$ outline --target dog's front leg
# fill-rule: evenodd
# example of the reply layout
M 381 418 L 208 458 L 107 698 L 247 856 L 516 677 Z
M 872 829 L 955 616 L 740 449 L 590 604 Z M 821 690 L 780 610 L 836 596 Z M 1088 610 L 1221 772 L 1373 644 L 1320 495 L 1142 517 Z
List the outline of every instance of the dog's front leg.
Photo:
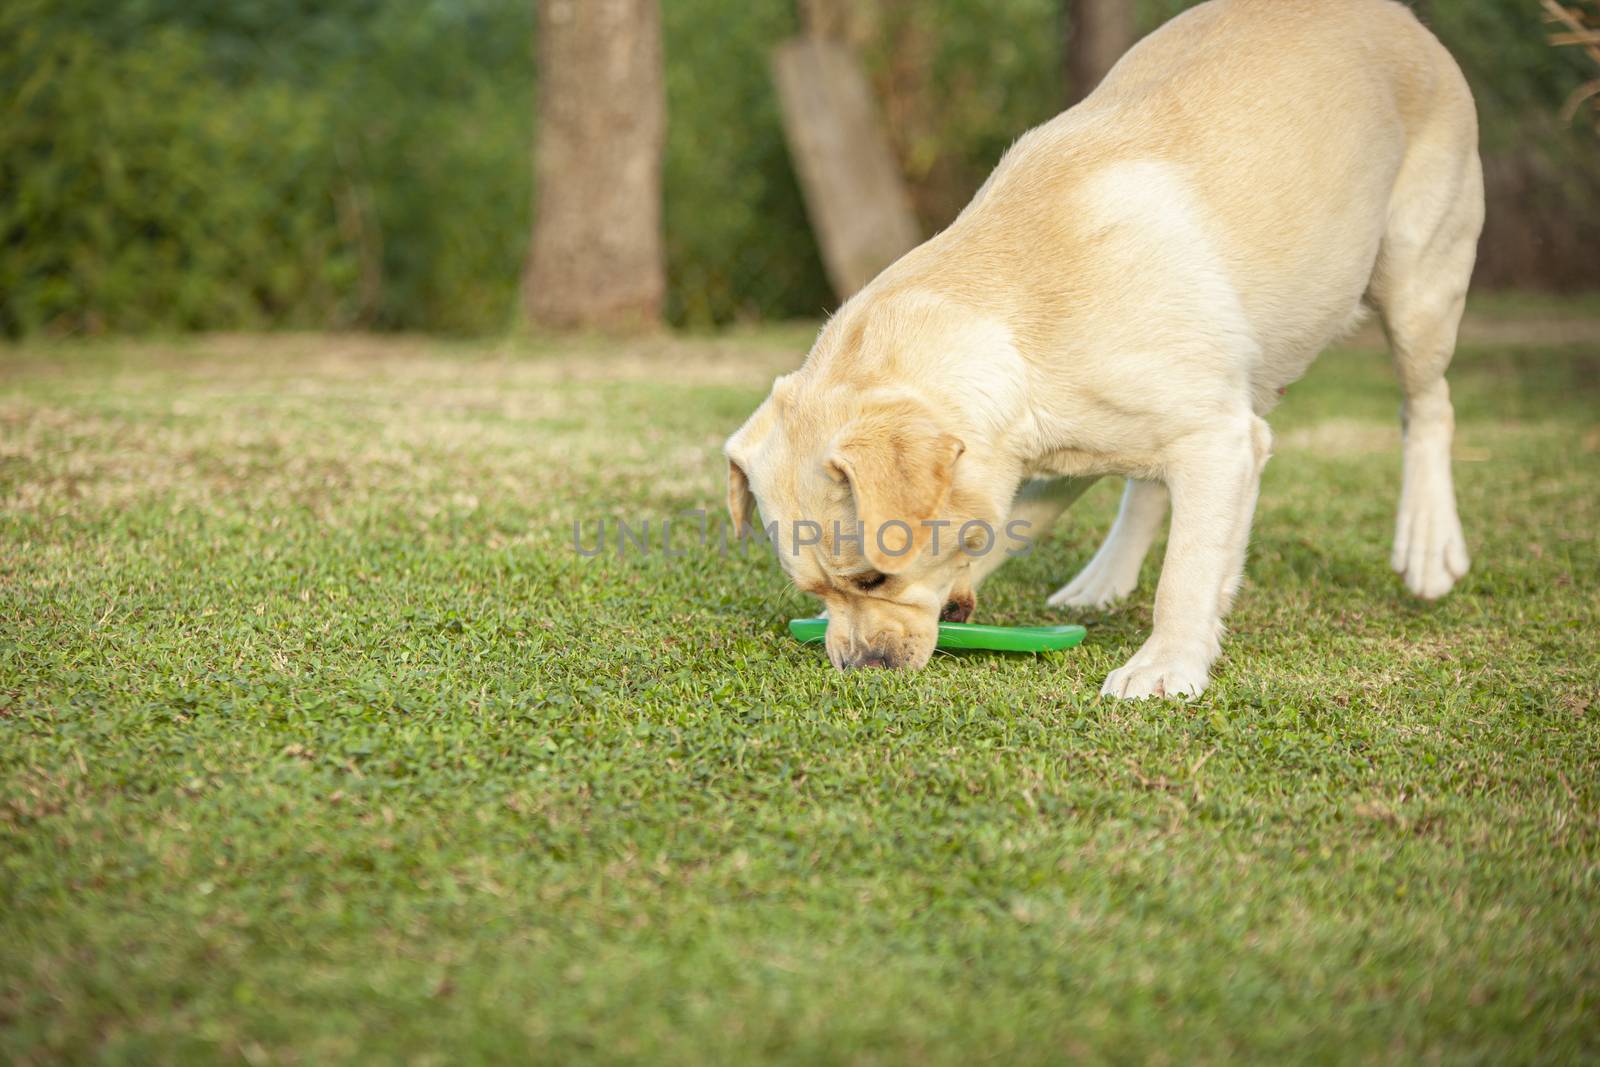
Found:
M 1243 415 L 1224 427 L 1194 434 L 1180 441 L 1164 472 L 1173 508 L 1168 546 L 1156 595 L 1153 634 L 1127 664 L 1108 675 L 1102 694 L 1135 699 L 1164 696 L 1186 697 L 1198 695 L 1207 685 L 1209 668 L 1220 653 L 1221 615 L 1239 581 L 1262 468 L 1270 438 L 1264 422 L 1252 415 Z

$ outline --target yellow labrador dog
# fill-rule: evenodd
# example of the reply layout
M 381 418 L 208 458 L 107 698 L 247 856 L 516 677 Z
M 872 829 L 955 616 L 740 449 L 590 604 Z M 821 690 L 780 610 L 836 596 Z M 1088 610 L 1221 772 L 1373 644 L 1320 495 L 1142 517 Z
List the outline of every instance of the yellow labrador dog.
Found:
M 954 224 L 892 265 L 832 317 L 800 370 L 785 377 L 726 447 L 735 527 L 747 525 L 756 506 L 792 581 L 827 602 L 827 652 L 836 667 L 922 667 L 932 654 L 939 618 L 965 619 L 980 580 L 1008 556 L 1021 528 L 1039 534 L 1098 476 L 1128 478 L 1120 512 L 1104 546 L 1049 603 L 1066 607 L 1104 606 L 1129 594 L 1171 499 L 1171 527 L 1148 640 L 1103 686 L 1115 697 L 1190 696 L 1203 691 L 1243 569 L 1254 504 L 1272 438 L 1263 417 L 1320 352 L 1370 306 L 1382 317 L 1404 394 L 1403 482 L 1392 564 L 1416 596 L 1441 597 L 1469 567 L 1449 465 L 1454 415 L 1445 381 L 1484 214 L 1474 101 L 1456 63 L 1405 7 L 1387 0 L 1212 0 L 1180 15 L 1134 48 L 1086 101 L 1020 138 Z

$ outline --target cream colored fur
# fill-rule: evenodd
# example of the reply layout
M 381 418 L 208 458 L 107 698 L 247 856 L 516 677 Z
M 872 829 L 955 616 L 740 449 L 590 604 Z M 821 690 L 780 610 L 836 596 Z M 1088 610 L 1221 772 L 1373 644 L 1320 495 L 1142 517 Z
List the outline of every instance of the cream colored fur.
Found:
M 1450 481 L 1451 406 L 1445 379 L 1481 227 L 1483 206 L 1474 103 L 1453 59 L 1404 7 L 1386 0 L 1212 0 L 1176 18 L 1134 48 L 1085 102 L 1020 138 L 955 224 L 887 269 L 828 322 L 808 357 L 729 441 L 730 503 L 738 520 L 758 508 L 779 535 L 779 558 L 795 582 L 828 604 L 828 653 L 836 665 L 922 666 L 931 654 L 940 612 L 964 618 L 977 585 L 1006 555 L 951 550 L 961 524 L 1027 519 L 1036 538 L 1098 476 L 1129 478 L 1124 504 L 1106 544 L 1050 604 L 1098 608 L 1128 595 L 1171 500 L 1172 521 L 1149 640 L 1103 687 L 1115 697 L 1192 696 L 1204 689 L 1243 570 L 1255 497 L 1272 438 L 1263 417 L 1327 344 L 1371 306 L 1387 328 L 1404 396 L 1403 484 L 1392 564 L 1419 597 L 1444 595 L 1469 565 Z M 901 554 L 832 537 L 832 524 L 899 517 L 917 530 Z M 825 530 L 818 544 L 793 536 L 807 519 Z

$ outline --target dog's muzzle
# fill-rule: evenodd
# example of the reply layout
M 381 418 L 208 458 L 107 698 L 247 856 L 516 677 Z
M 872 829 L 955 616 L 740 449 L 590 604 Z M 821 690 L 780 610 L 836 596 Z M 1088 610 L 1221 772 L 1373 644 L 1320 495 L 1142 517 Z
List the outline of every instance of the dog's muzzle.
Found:
M 845 658 L 841 662 L 841 668 L 847 670 L 875 668 L 897 669 L 904 665 L 905 660 L 885 650 L 868 649 L 857 655 Z

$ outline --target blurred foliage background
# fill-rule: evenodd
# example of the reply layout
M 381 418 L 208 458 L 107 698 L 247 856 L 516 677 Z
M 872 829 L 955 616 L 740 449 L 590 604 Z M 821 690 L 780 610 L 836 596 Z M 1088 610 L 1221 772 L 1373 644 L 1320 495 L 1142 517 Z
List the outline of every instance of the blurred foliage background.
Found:
M 501 332 L 517 322 L 517 285 L 529 236 L 533 123 L 532 3 L 500 0 L 228 0 L 5 0 L 0 22 L 0 334 L 303 326 Z M 783 140 L 767 60 L 772 45 L 798 30 L 793 0 L 664 0 L 669 128 L 664 195 L 672 322 L 696 328 L 762 318 L 815 317 L 832 303 Z M 1064 97 L 1060 0 L 867 0 L 855 41 L 872 75 L 922 223 L 929 232 L 949 221 L 1017 133 L 1057 112 Z M 1586 122 L 1570 128 L 1555 115 L 1567 94 L 1588 75 L 1574 50 L 1551 50 L 1534 0 L 1434 0 L 1422 13 L 1459 58 L 1478 94 L 1492 210 L 1479 283 L 1535 289 L 1600 285 L 1600 148 Z M 1140 0 L 1143 31 L 1189 4 L 1179 0 Z

